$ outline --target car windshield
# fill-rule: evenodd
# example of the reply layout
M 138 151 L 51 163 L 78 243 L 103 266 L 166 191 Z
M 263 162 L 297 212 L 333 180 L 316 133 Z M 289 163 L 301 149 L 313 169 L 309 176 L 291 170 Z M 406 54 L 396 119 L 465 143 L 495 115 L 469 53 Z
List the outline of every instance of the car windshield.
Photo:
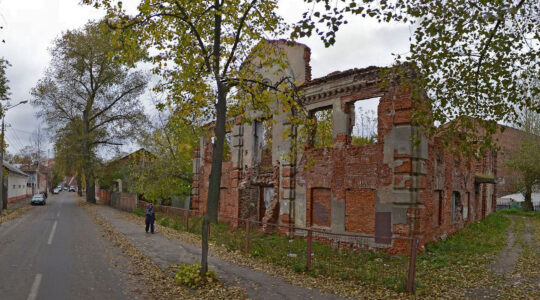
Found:
M 43 195 L 34 195 L 33 198 L 33 200 L 39 200 L 43 199 Z

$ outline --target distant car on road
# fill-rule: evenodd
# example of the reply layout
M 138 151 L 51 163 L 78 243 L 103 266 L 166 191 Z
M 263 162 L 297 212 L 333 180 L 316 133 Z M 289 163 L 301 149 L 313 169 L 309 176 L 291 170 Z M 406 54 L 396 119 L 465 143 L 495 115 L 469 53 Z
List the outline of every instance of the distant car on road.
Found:
M 70 186 L 69 188 L 69 192 L 75 192 L 75 187 L 74 186 Z
M 52 190 L 53 195 L 54 194 L 58 194 L 61 190 L 61 188 L 57 188 L 59 187 L 55 188 Z
M 46 203 L 46 199 L 44 195 L 42 194 L 35 194 L 32 199 L 31 202 L 32 205 L 45 205 Z
M 66 191 L 68 190 L 68 187 L 65 186 L 63 189 Z

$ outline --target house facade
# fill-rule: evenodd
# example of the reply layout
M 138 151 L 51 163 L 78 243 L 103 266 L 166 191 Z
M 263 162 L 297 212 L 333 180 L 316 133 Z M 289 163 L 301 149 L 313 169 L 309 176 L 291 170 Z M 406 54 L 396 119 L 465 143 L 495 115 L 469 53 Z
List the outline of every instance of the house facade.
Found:
M 21 166 L 21 170 L 28 175 L 27 187 L 31 191 L 30 194 L 34 194 L 43 193 L 50 190 L 53 187 L 51 187 L 53 175 L 51 170 L 49 167 L 35 163 L 36 164 L 25 165 Z
M 466 224 L 483 218 L 495 210 L 497 167 L 497 151 L 488 151 L 477 161 L 462 159 L 448 152 L 438 138 L 426 138 L 412 122 L 411 117 L 415 108 L 411 89 L 397 82 L 383 85 L 381 75 L 383 68 L 373 67 L 331 73 L 321 78 L 311 79 L 310 50 L 306 45 L 275 41 L 275 45 L 283 50 L 289 62 L 290 70 L 284 75 L 269 74 L 265 80 L 276 82 L 283 76 L 291 76 L 303 91 L 302 105 L 313 116 L 322 111 L 330 115 L 331 144 L 317 147 L 313 145 L 291 159 L 290 151 L 295 151 L 290 139 L 284 137 L 284 132 L 297 132 L 288 121 L 286 111 L 273 115 L 271 126 L 257 118 L 250 124 L 236 123 L 229 132 L 231 160 L 223 162 L 218 216 L 238 226 L 235 218 L 248 219 L 294 227 L 313 228 L 319 231 L 342 234 L 360 234 L 372 237 L 354 242 L 358 248 L 383 249 L 391 253 L 405 252 L 409 243 L 404 240 L 391 240 L 384 237 L 417 237 L 421 245 L 456 232 Z M 203 136 L 194 157 L 192 207 L 205 212 L 212 153 L 212 140 Z M 354 142 L 359 117 L 356 105 L 376 98 L 376 139 L 370 143 L 360 144 Z M 288 234 L 304 235 L 306 231 L 282 230 Z M 335 236 L 335 242 L 346 242 Z
M 9 203 L 14 202 L 27 197 L 31 195 L 31 190 L 27 189 L 27 184 L 29 175 L 12 165 L 4 161 L 4 168 L 7 172 L 7 178 L 5 186 L 7 193 L 6 195 Z

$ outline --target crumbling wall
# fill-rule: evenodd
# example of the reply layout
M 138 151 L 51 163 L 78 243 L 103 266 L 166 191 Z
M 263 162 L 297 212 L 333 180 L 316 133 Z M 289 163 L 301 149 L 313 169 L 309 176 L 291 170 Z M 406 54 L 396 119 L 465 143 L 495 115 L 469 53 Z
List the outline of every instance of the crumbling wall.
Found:
M 387 237 L 414 237 L 420 239 L 420 244 L 454 233 L 467 223 L 483 218 L 494 209 L 496 187 L 489 183 L 476 181 L 476 173 L 489 173 L 496 176 L 496 153 L 490 152 L 480 161 L 463 161 L 446 151 L 438 139 L 427 139 L 412 122 L 411 117 L 415 108 L 411 88 L 393 79 L 390 86 L 381 85 L 381 68 L 371 67 L 332 73 L 322 78 L 307 81 L 301 87 L 304 93 L 303 106 L 309 111 L 331 108 L 333 146 L 322 148 L 309 148 L 297 155 L 297 161 L 290 161 L 291 143 L 283 136 L 284 131 L 295 132 L 287 120 L 287 111 L 273 115 L 271 152 L 263 153 L 258 139 L 261 135 L 258 120 L 250 124 L 236 124 L 232 129 L 231 162 L 223 163 L 219 215 L 222 219 L 237 218 L 256 220 L 292 227 L 308 227 L 334 233 L 357 233 L 374 237 L 361 239 L 363 244 L 352 246 L 363 248 L 383 248 L 392 253 L 405 252 L 409 247 L 407 240 L 391 240 Z M 373 144 L 360 146 L 351 144 L 351 131 L 354 120 L 351 110 L 355 102 L 380 96 L 377 112 L 377 141 Z M 201 141 L 201 146 L 194 159 L 194 175 L 193 207 L 204 211 L 211 163 L 211 143 Z M 294 48 L 296 62 L 305 71 L 293 73 L 308 75 L 305 47 Z M 274 191 L 270 202 L 263 202 L 265 188 Z M 306 234 L 285 228 L 280 231 L 286 234 Z M 273 229 L 266 226 L 262 229 L 268 232 Z M 254 119 L 258 117 L 257 112 L 253 112 Z

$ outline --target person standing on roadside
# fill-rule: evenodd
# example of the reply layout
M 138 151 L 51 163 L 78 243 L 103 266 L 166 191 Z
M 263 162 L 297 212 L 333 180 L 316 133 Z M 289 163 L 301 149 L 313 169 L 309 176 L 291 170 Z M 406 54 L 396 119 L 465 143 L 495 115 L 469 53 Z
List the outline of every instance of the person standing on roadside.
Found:
M 155 218 L 155 213 L 153 209 L 153 205 L 149 203 L 150 204 L 147 204 L 145 215 L 146 215 L 145 222 L 146 225 L 145 230 L 147 234 L 149 230 L 150 228 L 150 232 L 153 234 L 155 230 L 154 224 Z

